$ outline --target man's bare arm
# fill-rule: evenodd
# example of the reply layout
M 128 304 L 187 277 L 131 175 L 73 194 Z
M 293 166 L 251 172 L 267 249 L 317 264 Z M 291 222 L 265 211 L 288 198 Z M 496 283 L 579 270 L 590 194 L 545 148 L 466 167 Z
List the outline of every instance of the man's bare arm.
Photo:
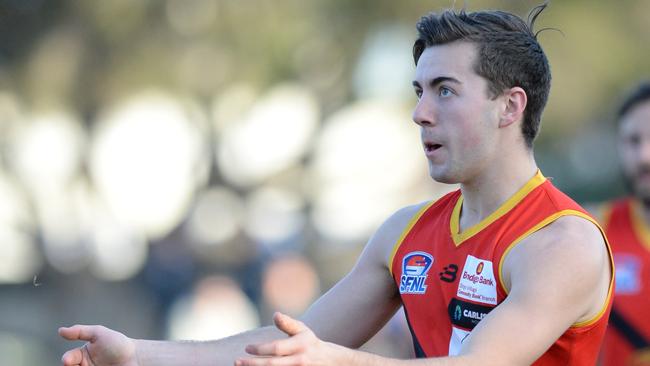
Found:
M 403 208 L 388 219 L 369 241 L 358 261 L 350 273 L 312 305 L 301 319 L 321 339 L 353 348 L 359 347 L 380 329 L 400 306 L 399 296 L 388 269 L 388 258 L 396 241 L 411 218 L 422 205 Z M 274 327 L 266 327 L 253 330 L 220 340 L 200 342 L 181 342 L 134 340 L 102 326 L 76 326 L 59 330 L 60 334 L 67 339 L 88 341 L 87 345 L 68 351 L 63 357 L 64 366 L 81 364 L 81 360 L 91 360 L 95 366 L 113 365 L 144 366 L 191 365 L 195 366 L 232 365 L 236 359 L 246 355 L 245 348 L 246 344 L 269 343 L 273 346 L 274 341 L 286 339 L 288 335 Z

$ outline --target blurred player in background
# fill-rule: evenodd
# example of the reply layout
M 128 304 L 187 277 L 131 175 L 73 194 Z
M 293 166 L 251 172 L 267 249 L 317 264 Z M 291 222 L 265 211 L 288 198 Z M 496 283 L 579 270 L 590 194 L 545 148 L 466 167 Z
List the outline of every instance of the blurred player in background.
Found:
M 206 342 L 160 342 L 134 339 L 100 326 L 75 326 L 58 330 L 65 339 L 87 341 L 82 347 L 72 349 L 63 356 L 63 365 L 157 365 L 527 365 L 589 365 L 595 362 L 606 327 L 610 307 L 613 278 L 608 244 L 595 221 L 578 205 L 554 187 L 538 170 L 532 150 L 549 92 L 551 77 L 548 62 L 532 28 L 544 5 L 532 10 L 528 24 L 516 15 L 500 11 L 460 12 L 448 11 L 423 17 L 417 25 L 419 36 L 412 49 L 416 67 L 413 87 L 418 99 L 412 118 L 419 127 L 431 178 L 444 183 L 460 183 L 460 189 L 434 201 L 406 207 L 386 220 L 369 242 L 353 270 L 309 308 L 300 321 L 279 313 L 274 317 L 275 327 L 261 328 L 221 340 Z M 400 307 L 404 305 L 416 355 L 422 360 L 397 360 L 357 351 Z
M 614 302 L 602 354 L 603 366 L 634 365 L 650 365 L 650 274 L 650 82 L 646 81 L 640 84 L 623 102 L 618 112 L 618 144 L 623 174 L 630 192 L 630 196 L 605 204 L 600 210 L 603 226 L 612 245 L 616 267 L 616 282 Z

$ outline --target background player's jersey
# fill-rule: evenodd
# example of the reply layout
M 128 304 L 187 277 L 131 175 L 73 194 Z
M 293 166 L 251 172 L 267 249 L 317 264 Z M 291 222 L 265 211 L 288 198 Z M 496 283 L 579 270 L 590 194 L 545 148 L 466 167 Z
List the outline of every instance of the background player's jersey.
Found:
M 616 267 L 616 283 L 612 315 L 603 346 L 603 366 L 650 365 L 650 357 L 636 351 L 647 346 L 650 338 L 650 229 L 645 224 L 639 203 L 629 198 L 625 198 L 614 202 L 606 206 L 603 215 L 603 223 L 606 234 L 611 243 Z
M 476 225 L 460 233 L 459 221 L 463 198 L 460 191 L 453 192 L 426 206 L 413 218 L 396 245 L 391 258 L 391 272 L 398 287 L 412 335 L 417 357 L 435 357 L 458 354 L 463 341 L 480 321 L 506 298 L 507 292 L 502 281 L 502 263 L 508 252 L 523 239 L 562 216 L 569 215 L 580 216 L 596 223 L 582 208 L 554 187 L 539 173 L 503 204 L 498 210 Z M 594 365 L 605 330 L 611 301 L 609 295 L 607 303 L 594 319 L 570 327 L 534 365 Z

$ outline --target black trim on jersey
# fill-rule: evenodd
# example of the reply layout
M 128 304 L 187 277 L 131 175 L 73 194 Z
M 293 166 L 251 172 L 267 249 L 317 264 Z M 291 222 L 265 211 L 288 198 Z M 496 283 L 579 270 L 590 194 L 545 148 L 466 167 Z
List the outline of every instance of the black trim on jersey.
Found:
M 427 357 L 422 348 L 415 334 L 411 325 L 410 319 L 407 312 L 406 307 L 403 306 L 404 311 L 408 327 L 411 334 L 416 358 L 427 358 Z
M 615 310 L 617 309 L 612 308 L 609 319 L 610 322 L 613 326 L 635 349 L 639 349 L 646 348 L 650 346 L 650 344 L 647 339 L 640 334 L 634 326 L 630 323 L 620 314 Z

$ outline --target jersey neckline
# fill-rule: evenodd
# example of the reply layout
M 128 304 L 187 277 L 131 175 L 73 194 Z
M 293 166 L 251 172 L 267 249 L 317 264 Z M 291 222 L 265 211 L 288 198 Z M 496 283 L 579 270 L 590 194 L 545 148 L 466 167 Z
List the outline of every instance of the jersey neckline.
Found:
M 452 239 L 455 245 L 458 246 L 478 233 L 507 213 L 519 203 L 525 197 L 536 188 L 547 180 L 538 169 L 536 174 L 521 188 L 503 203 L 492 213 L 476 224 L 461 232 L 460 229 L 460 216 L 463 200 L 462 193 L 459 197 L 452 212 L 450 220 L 450 230 Z

